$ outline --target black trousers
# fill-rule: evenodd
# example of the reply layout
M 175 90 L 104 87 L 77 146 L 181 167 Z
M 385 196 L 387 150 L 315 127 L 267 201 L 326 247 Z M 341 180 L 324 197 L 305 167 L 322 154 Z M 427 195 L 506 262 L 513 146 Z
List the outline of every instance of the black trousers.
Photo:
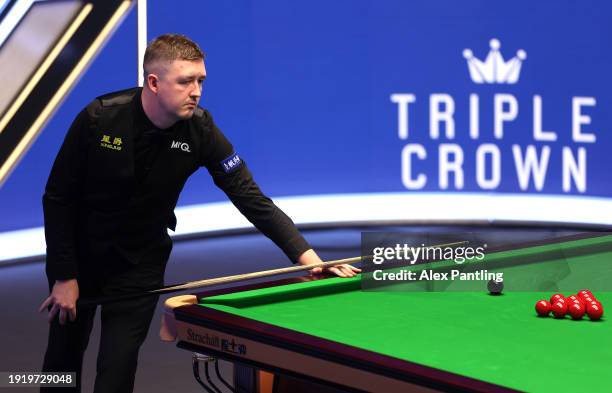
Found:
M 101 336 L 96 368 L 97 372 L 94 393 L 129 393 L 133 391 L 139 350 L 146 337 L 158 300 L 158 296 L 152 296 L 110 303 L 101 305 Z M 78 279 L 80 294 L 80 298 L 104 295 L 115 295 L 152 289 L 162 286 L 166 263 L 169 252 L 165 255 L 156 254 L 157 258 L 149 258 L 138 264 L 131 264 L 117 255 L 105 260 L 106 265 L 99 263 L 95 269 L 80 271 Z M 81 373 L 84 353 L 87 347 L 97 307 L 93 306 L 77 307 L 77 319 L 60 326 L 57 317 L 50 325 L 47 350 L 44 358 L 43 372 L 55 371 L 76 372 L 77 388 L 42 388 L 41 392 L 59 393 L 64 392 L 81 392 Z M 49 282 L 50 289 L 54 283 Z M 91 391 L 88 387 L 85 391 Z

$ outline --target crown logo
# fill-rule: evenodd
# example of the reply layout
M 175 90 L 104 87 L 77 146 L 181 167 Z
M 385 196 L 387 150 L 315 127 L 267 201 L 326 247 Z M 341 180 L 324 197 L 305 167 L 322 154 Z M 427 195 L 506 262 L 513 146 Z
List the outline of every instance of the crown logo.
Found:
M 463 49 L 463 55 L 466 60 L 471 78 L 474 83 L 481 84 L 485 83 L 492 84 L 515 84 L 519 79 L 522 63 L 526 59 L 527 55 L 525 51 L 521 49 L 517 51 L 516 56 L 505 62 L 499 51 L 501 45 L 498 39 L 494 38 L 490 40 L 490 50 L 484 62 L 474 57 L 472 50 L 468 49 Z

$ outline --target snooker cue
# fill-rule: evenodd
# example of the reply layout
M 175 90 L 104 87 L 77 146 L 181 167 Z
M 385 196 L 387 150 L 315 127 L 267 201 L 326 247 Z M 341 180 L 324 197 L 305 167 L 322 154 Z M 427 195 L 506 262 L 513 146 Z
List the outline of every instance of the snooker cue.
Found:
M 328 268 L 343 264 L 352 264 L 374 257 L 371 255 L 334 260 L 310 265 L 302 265 L 248 273 L 227 276 L 187 282 L 182 284 L 174 285 L 146 291 L 115 295 L 86 298 L 77 300 L 77 305 L 86 306 L 113 302 L 141 297 L 168 294 L 185 290 L 231 283 L 253 279 L 291 273 L 319 268 Z M 468 241 L 460 241 L 451 243 L 428 246 L 426 248 L 432 248 L 453 247 L 468 243 Z

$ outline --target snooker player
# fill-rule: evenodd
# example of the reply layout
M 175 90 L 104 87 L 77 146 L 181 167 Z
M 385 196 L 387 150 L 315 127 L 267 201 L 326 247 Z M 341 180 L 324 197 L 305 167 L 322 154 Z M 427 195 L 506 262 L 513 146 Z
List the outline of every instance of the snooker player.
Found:
M 79 113 L 69 130 L 52 168 L 43 198 L 47 250 L 46 271 L 51 295 L 41 304 L 41 310 L 49 309 L 50 332 L 42 371 L 77 372 L 77 387 L 68 391 L 80 391 L 82 361 L 92 327 L 96 306 L 76 306 L 78 297 L 106 296 L 145 291 L 163 286 L 163 277 L 172 246 L 167 229 L 175 230 L 176 220 L 174 209 L 183 186 L 190 175 L 205 166 L 218 187 L 224 191 L 239 211 L 278 246 L 294 262 L 306 265 L 322 262 L 287 216 L 259 189 L 245 163 L 215 124 L 209 112 L 198 106 L 206 73 L 203 54 L 198 45 L 184 36 L 168 34 L 156 38 L 147 47 L 143 62 L 145 86 L 100 96 Z M 132 392 L 139 349 L 145 339 L 157 303 L 158 297 L 140 297 L 132 300 L 102 304 L 101 309 L 101 336 L 94 393 Z M 359 270 L 349 265 L 341 265 L 328 270 L 341 277 L 353 277 Z

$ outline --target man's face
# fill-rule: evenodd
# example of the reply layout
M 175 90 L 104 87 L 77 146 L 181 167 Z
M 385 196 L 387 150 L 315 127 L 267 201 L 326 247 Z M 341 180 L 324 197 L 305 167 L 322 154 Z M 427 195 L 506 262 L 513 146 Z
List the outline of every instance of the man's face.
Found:
M 177 120 L 188 119 L 192 117 L 195 109 L 201 97 L 203 80 L 206 78 L 206 72 L 203 60 L 194 61 L 184 60 L 175 60 L 168 64 L 164 72 L 159 75 L 157 94 L 161 108 L 165 111 L 168 117 L 173 117 Z

